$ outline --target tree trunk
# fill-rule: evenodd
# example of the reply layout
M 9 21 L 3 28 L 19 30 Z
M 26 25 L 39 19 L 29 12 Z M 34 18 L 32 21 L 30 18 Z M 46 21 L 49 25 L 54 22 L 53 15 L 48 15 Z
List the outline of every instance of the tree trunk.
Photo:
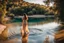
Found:
M 56 7 L 58 11 L 59 16 L 58 14 L 58 16 L 61 22 L 61 24 L 64 24 L 64 0 L 55 0 Z

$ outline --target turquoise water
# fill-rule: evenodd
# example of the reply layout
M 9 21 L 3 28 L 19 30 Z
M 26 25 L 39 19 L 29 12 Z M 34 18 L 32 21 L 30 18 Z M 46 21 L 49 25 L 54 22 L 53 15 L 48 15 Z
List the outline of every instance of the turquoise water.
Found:
M 48 21 L 53 21 L 54 19 L 54 17 L 50 17 L 44 18 L 33 18 L 29 17 L 28 20 L 28 22 L 37 22 Z M 11 21 L 14 22 L 22 22 L 22 18 L 15 18 Z

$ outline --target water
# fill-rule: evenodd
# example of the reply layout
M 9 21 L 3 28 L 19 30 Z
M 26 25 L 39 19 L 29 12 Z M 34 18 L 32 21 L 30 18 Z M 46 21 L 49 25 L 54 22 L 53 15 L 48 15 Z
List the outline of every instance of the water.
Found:
M 43 22 L 48 21 L 46 22 L 50 21 L 54 21 L 54 17 L 46 17 L 42 18 L 44 17 L 40 18 L 36 18 L 30 17 L 28 18 L 28 22 Z M 10 22 L 15 22 L 13 23 L 18 22 L 22 22 L 22 19 L 20 18 L 15 18 Z
M 58 29 L 57 29 L 59 27 L 59 24 L 58 23 L 54 22 L 54 19 L 53 18 L 29 18 L 29 27 L 28 28 L 29 28 L 29 31 L 30 31 L 29 36 L 28 36 L 28 43 L 44 43 L 45 40 L 47 36 L 49 37 L 49 41 L 50 43 L 54 43 L 54 35 L 55 33 Z M 9 33 L 8 36 L 11 36 L 9 37 L 9 41 L 11 40 L 15 40 L 15 42 L 13 41 L 12 42 L 14 42 L 14 43 L 21 43 L 21 39 L 23 38 L 21 37 L 20 31 L 22 27 L 21 23 L 19 22 L 22 21 L 21 19 L 20 21 L 15 21 L 16 23 L 13 23 L 12 26 L 9 27 Z M 10 43 L 8 41 L 5 42 Z M 18 18 L 16 20 L 17 20 Z M 15 38 L 17 38 L 15 39 Z M 18 22 L 18 23 L 17 23 Z M 16 40 L 17 39 L 17 40 Z
M 30 41 L 29 42 L 31 43 L 32 40 L 32 43 L 43 43 L 46 37 L 49 36 L 49 39 L 50 43 L 54 43 L 54 34 L 56 30 L 54 29 L 57 29 L 59 25 L 57 23 L 53 22 L 45 24 L 42 25 L 39 25 L 29 26 L 30 30 L 30 34 L 29 39 Z

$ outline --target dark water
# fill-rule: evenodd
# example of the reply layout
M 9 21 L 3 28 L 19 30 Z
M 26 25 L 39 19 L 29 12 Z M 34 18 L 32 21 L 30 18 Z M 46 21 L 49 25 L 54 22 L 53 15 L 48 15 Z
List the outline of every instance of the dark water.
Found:
M 30 32 L 28 38 L 28 43 L 44 43 L 44 42 L 46 39 L 47 36 L 49 38 L 49 42 L 51 43 L 55 43 L 54 40 L 54 35 L 57 30 L 57 29 L 59 26 L 59 24 L 55 22 L 54 23 L 54 18 L 29 18 L 28 23 L 29 23 L 29 27 L 28 28 Z M 8 37 L 9 36 L 10 36 L 9 39 L 10 40 L 14 40 L 15 38 L 18 39 L 14 41 L 16 42 L 12 41 L 14 43 L 22 43 L 21 39 L 22 39 L 20 32 L 20 31 L 22 27 L 21 23 L 19 23 L 23 21 L 22 20 L 21 18 L 14 18 L 16 19 L 12 20 L 13 24 L 12 25 L 14 26 L 10 26 L 8 31 L 9 31 Z M 9 43 L 9 41 L 6 42 Z
M 53 21 L 54 19 L 54 17 L 50 17 L 42 18 L 37 18 L 29 17 L 28 20 L 28 22 L 36 22 L 47 21 Z M 22 18 L 15 18 L 11 21 L 14 22 L 22 22 Z

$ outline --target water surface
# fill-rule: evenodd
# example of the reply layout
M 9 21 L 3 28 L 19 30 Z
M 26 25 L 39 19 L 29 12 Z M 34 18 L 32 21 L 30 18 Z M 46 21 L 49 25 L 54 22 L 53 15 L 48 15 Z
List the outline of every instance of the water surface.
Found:
M 54 18 L 29 18 L 28 23 L 29 21 L 29 27 L 28 28 L 30 32 L 28 38 L 28 43 L 44 43 L 44 40 L 45 42 L 47 35 L 49 37 L 49 41 L 50 43 L 54 43 L 54 35 L 57 31 L 59 29 L 57 29 L 59 26 L 59 24 L 55 22 L 54 23 Z M 8 31 L 9 31 L 8 37 L 9 35 L 9 40 L 5 42 L 7 43 L 11 42 L 16 43 L 22 43 L 21 39 L 22 39 L 20 32 L 22 28 L 21 21 L 22 23 L 22 20 L 17 18 L 16 17 L 13 21 L 12 26 L 10 26 Z

